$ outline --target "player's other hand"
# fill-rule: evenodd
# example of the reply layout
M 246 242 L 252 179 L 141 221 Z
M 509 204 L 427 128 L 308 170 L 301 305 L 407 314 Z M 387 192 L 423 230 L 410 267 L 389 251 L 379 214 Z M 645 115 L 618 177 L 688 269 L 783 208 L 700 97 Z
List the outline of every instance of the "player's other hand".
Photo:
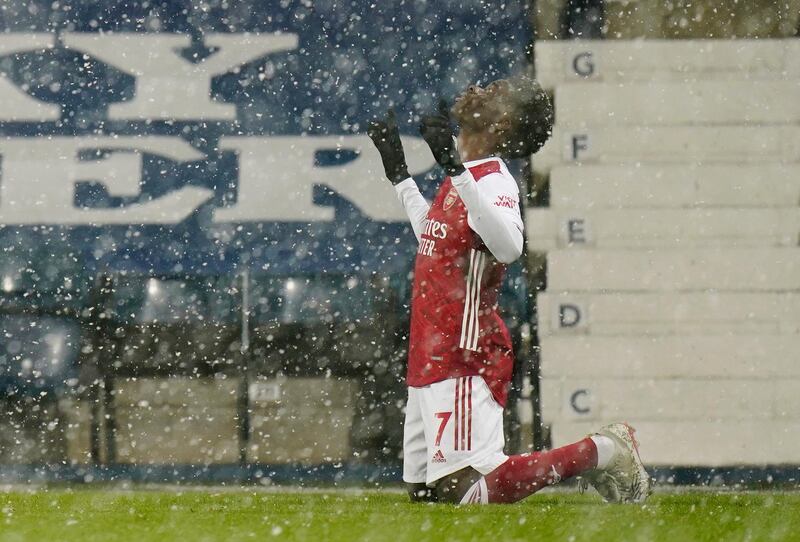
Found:
M 435 159 L 448 175 L 453 176 L 464 172 L 465 170 L 456 147 L 453 130 L 450 120 L 448 106 L 445 100 L 440 100 L 438 114 L 423 116 L 420 126 L 420 133 L 430 148 Z
M 380 154 L 384 166 L 386 177 L 395 185 L 410 177 L 407 166 L 401 141 L 394 111 L 391 107 L 385 119 L 375 119 L 369 122 L 367 132 Z

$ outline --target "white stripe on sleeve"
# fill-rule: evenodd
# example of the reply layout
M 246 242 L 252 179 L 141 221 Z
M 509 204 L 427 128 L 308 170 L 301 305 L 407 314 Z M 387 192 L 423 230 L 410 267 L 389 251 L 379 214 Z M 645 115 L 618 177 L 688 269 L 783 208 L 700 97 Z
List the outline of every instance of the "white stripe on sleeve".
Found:
M 486 260 L 485 253 L 471 248 L 470 257 L 470 264 L 467 275 L 466 284 L 464 313 L 462 319 L 462 330 L 460 344 L 460 348 L 471 350 L 477 350 L 477 346 L 480 328 L 479 315 L 481 288 L 481 282 Z
M 486 256 L 483 252 L 479 252 L 480 264 L 477 277 L 475 291 L 476 289 L 473 313 L 474 311 L 474 327 L 472 343 L 469 349 L 477 351 L 478 347 L 478 342 L 480 331 L 480 315 L 481 285 L 483 273 L 485 266 L 485 260 Z
M 467 274 L 466 275 L 465 298 L 464 297 L 465 302 L 462 319 L 462 327 L 459 348 L 465 348 L 466 334 L 468 327 L 469 311 L 472 298 L 471 292 L 473 280 L 472 281 L 475 262 L 475 258 L 476 252 L 473 248 L 470 253 L 470 262 Z

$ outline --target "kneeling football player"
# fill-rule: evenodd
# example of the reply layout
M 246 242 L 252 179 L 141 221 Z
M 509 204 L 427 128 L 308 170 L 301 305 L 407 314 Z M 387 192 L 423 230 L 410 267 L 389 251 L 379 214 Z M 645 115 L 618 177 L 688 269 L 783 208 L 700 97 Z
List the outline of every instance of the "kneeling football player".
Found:
M 579 474 L 609 502 L 642 502 L 650 492 L 650 482 L 639 456 L 631 427 L 615 423 L 578 442 L 554 450 L 511 456 L 505 455 L 502 417 L 513 365 L 511 338 L 497 310 L 497 299 L 506 266 L 522 255 L 523 231 L 517 183 L 507 169 L 504 159 L 530 156 L 542 147 L 552 132 L 553 110 L 548 96 L 534 80 L 497 80 L 484 88 L 473 85 L 458 97 L 450 111 L 443 103 L 438 114 L 422 118 L 420 133 L 447 175 L 431 205 L 423 197 L 408 170 L 393 111 L 383 120 L 370 122 L 368 133 L 381 155 L 385 171 L 406 210 L 419 243 L 414 268 L 411 325 L 407 379 L 408 399 L 404 430 L 404 477 L 412 500 L 457 503 L 508 503 L 517 501 L 547 486 Z M 451 112 L 461 128 L 456 145 L 450 119 Z

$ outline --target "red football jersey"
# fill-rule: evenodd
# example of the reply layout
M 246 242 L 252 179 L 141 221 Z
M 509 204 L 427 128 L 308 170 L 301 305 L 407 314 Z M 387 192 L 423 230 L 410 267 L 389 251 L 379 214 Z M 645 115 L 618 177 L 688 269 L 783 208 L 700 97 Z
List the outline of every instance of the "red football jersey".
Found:
M 468 225 L 467 210 L 448 176 L 444 181 L 428 212 L 415 261 L 411 313 L 411 325 L 407 381 L 408 386 L 420 387 L 451 378 L 466 376 L 482 376 L 497 402 L 505 407 L 508 385 L 512 376 L 513 356 L 510 334 L 497 310 L 497 296 L 507 267 L 495 259 Z M 486 175 L 501 171 L 498 161 L 487 161 L 469 169 L 476 182 Z

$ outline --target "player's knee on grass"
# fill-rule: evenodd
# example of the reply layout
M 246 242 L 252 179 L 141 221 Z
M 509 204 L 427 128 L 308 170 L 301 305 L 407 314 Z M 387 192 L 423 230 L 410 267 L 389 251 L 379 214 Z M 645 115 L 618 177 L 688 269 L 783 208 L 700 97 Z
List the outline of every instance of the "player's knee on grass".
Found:
M 436 502 L 436 497 L 434 489 L 429 487 L 424 483 L 407 483 L 406 485 L 409 497 L 412 502 Z
M 467 492 L 480 478 L 481 474 L 470 466 L 442 478 L 436 482 L 435 493 L 438 502 L 456 504 L 460 503 L 463 497 Z

